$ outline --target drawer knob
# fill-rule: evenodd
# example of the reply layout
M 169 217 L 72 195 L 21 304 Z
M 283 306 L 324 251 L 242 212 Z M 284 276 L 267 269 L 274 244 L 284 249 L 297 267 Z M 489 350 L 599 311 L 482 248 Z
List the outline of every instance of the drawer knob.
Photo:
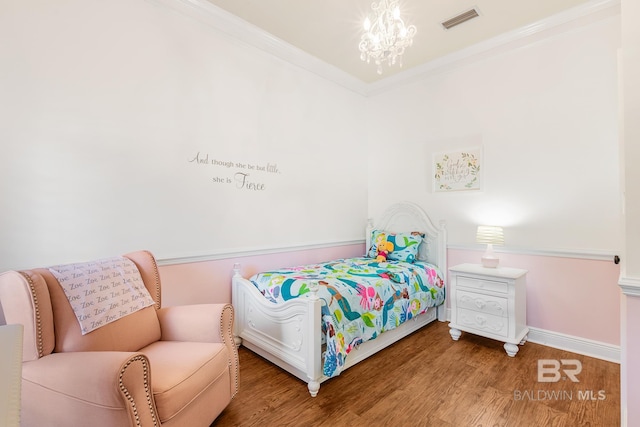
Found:
M 486 303 L 482 300 L 476 299 L 475 302 L 476 307 L 480 309 L 483 309 L 486 305 Z

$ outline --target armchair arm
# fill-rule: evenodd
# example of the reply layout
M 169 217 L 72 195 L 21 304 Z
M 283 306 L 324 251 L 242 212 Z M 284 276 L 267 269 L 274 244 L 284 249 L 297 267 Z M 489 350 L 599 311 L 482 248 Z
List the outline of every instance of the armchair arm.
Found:
M 29 394 L 30 398 L 25 402 L 30 407 L 23 407 L 23 417 L 33 425 L 85 425 L 88 419 L 96 421 L 96 425 L 159 425 L 159 420 L 151 387 L 151 374 L 148 358 L 141 353 L 127 352 L 96 351 L 86 352 L 53 353 L 34 361 L 23 363 L 23 391 Z M 62 413 L 59 408 L 66 408 Z
M 167 341 L 211 342 L 222 343 L 229 339 L 233 342 L 233 307 L 229 304 L 197 304 L 191 305 L 164 307 L 157 311 L 161 329 L 161 341 Z
M 162 341 L 182 341 L 201 342 L 224 343 L 229 352 L 229 364 L 232 377 L 232 398 L 237 393 L 239 380 L 239 362 L 237 348 L 234 341 L 233 332 L 234 311 L 232 304 L 197 304 L 195 305 L 174 306 L 161 308 L 157 312 L 160 323 Z

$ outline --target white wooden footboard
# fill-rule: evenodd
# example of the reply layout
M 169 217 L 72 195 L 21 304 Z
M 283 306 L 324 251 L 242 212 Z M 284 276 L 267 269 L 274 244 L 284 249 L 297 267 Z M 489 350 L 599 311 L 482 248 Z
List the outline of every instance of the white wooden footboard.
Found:
M 279 304 L 275 304 L 267 300 L 252 283 L 241 276 L 236 263 L 232 280 L 232 297 L 235 314 L 234 335 L 241 340 L 241 344 L 306 382 L 311 396 L 316 396 L 323 378 L 322 371 L 321 326 L 321 311 L 322 301 L 317 298 L 315 289 L 311 289 L 310 297 L 292 300 Z

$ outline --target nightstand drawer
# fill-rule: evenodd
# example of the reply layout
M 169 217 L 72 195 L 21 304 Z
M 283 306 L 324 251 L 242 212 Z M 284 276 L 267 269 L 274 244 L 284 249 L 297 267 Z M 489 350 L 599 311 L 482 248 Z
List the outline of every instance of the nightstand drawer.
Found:
M 509 323 L 507 318 L 486 314 L 471 310 L 461 308 L 457 308 L 457 323 L 462 327 L 490 333 L 494 335 L 502 336 L 506 337 L 508 334 L 508 327 Z
M 484 295 L 460 290 L 457 293 L 457 297 L 456 301 L 459 308 L 466 309 L 502 317 L 507 317 L 508 299 L 489 295 Z
M 507 282 L 502 282 L 490 280 L 480 279 L 464 276 L 457 276 L 456 280 L 456 284 L 458 287 L 465 288 L 480 290 L 486 290 L 496 292 L 504 293 L 508 293 L 508 286 Z

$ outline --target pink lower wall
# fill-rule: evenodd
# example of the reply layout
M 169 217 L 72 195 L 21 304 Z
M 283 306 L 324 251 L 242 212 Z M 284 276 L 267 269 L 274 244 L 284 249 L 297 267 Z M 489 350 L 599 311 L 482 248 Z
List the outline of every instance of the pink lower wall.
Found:
M 620 345 L 620 299 L 621 293 L 618 283 L 620 272 L 619 266 L 612 261 L 607 261 L 548 256 L 499 253 L 500 266 L 527 269 L 527 325 L 531 327 L 614 345 Z M 449 249 L 447 263 L 451 266 L 462 263 L 479 263 L 482 254 L 478 251 L 454 250 Z
M 349 257 L 362 256 L 365 251 L 365 243 L 316 249 L 252 256 L 246 256 L 217 260 L 167 265 L 160 265 L 159 269 L 162 283 L 162 306 L 170 306 L 197 303 L 222 303 L 231 302 L 231 280 L 235 263 L 239 263 L 241 275 L 247 278 L 258 272 L 276 268 L 320 262 Z
M 560 257 L 501 253 L 499 265 L 527 269 L 527 323 L 531 327 L 614 345 L 620 345 L 620 310 L 621 292 L 617 284 L 620 272 L 619 267 L 610 261 L 591 260 Z M 359 256 L 364 253 L 364 243 L 327 248 L 231 258 L 226 259 L 160 266 L 163 305 L 167 306 L 203 302 L 231 302 L 231 281 L 234 263 L 240 263 L 241 274 L 246 277 L 267 269 L 325 261 L 344 257 Z M 478 263 L 481 255 L 479 251 L 448 249 L 448 266 L 467 262 Z

